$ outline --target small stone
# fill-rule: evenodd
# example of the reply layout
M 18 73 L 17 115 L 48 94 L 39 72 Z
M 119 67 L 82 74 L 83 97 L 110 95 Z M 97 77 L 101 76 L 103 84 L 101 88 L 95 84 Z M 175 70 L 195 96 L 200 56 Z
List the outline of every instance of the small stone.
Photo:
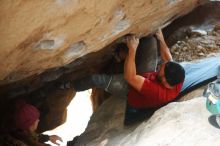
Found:
M 213 36 L 217 36 L 218 35 L 217 31 L 215 32 L 214 30 L 212 33 Z M 219 31 L 220 31 L 220 30 L 219 29 Z
M 175 44 L 176 48 L 177 48 L 181 47 L 177 44 Z
M 198 29 L 194 29 L 192 30 L 191 31 L 191 35 L 196 36 L 202 36 L 207 35 L 207 32 L 204 30 Z
M 203 48 L 203 47 L 199 45 L 195 48 L 197 48 L 197 50 L 202 50 Z
M 172 52 L 176 52 L 177 50 L 176 46 L 175 48 L 174 46 L 172 49 Z
M 208 31 L 207 34 L 208 35 L 212 35 L 212 31 Z
M 203 53 L 206 53 L 207 51 L 204 47 L 202 50 Z
M 186 51 L 189 49 L 187 47 L 182 47 L 184 48 L 181 50 Z
M 202 52 L 203 51 L 203 47 L 201 46 L 197 46 L 196 49 L 198 52 Z
M 205 54 L 201 52 L 201 53 L 198 54 L 198 56 L 204 56 Z
M 174 52 L 175 55 L 179 55 L 179 52 Z
M 214 28 L 214 31 L 217 31 L 215 32 L 220 31 L 220 24 L 216 24 Z

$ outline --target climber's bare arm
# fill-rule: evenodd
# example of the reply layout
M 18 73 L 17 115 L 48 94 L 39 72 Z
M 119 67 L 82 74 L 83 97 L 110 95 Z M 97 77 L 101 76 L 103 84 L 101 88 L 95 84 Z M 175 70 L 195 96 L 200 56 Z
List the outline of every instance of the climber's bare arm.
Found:
M 135 58 L 137 47 L 139 43 L 139 39 L 133 35 L 128 37 L 127 38 L 127 42 L 128 50 L 129 48 L 128 54 L 125 61 L 124 68 L 124 77 L 131 86 L 137 90 L 140 91 L 144 82 L 145 78 L 139 75 L 137 75 L 136 70 Z
M 159 30 L 156 32 L 157 39 L 159 40 L 160 44 L 160 53 L 163 61 L 165 62 L 172 61 L 172 56 L 168 47 L 164 39 L 163 33 L 162 33 L 161 29 L 157 29 Z

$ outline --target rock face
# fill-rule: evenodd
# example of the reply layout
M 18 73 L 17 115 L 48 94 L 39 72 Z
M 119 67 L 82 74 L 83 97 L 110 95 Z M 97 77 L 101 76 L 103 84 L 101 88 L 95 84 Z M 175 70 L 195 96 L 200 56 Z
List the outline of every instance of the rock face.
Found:
M 0 113 L 2 109 L 7 110 L 6 101 L 16 98 L 24 98 L 29 100 L 40 109 L 42 113 L 40 127 L 40 131 L 51 129 L 65 121 L 66 107 L 74 95 L 74 91 L 66 90 L 61 91 L 57 85 L 64 81 L 74 80 L 93 73 L 108 72 L 102 67 L 106 67 L 108 63 L 113 63 L 113 52 L 116 44 L 123 41 L 123 36 L 130 33 L 134 33 L 140 36 L 144 36 L 155 31 L 159 27 L 169 26 L 165 28 L 165 37 L 171 45 L 186 37 L 185 29 L 187 31 L 189 26 L 216 25 L 213 32 L 219 33 L 219 24 L 213 22 L 219 22 L 220 2 L 214 2 L 198 8 L 190 14 L 179 19 L 171 23 L 175 19 L 189 12 L 207 0 L 129 0 L 113 0 L 109 1 L 101 0 L 85 1 L 73 0 L 50 0 L 46 1 L 40 0 L 34 2 L 22 0 L 15 1 L 0 1 L 0 72 Z M 95 112 L 107 97 L 98 98 L 101 96 L 94 93 L 95 99 L 92 99 Z M 91 135 L 90 140 L 99 136 L 95 124 L 94 127 L 90 127 Z M 116 121 L 110 120 L 110 121 L 118 123 L 123 120 L 123 111 L 117 111 L 118 116 Z M 108 113 L 111 118 L 113 108 L 106 109 L 100 108 Z M 117 105 L 115 100 L 111 105 L 124 107 L 123 100 Z M 202 50 L 198 53 L 203 53 L 203 48 L 197 46 L 196 50 Z M 100 123 L 100 128 L 105 129 L 105 125 Z M 107 124 L 114 127 L 114 123 L 108 122 Z M 0 129 L 4 126 L 0 120 Z M 182 47 L 183 51 L 187 51 L 188 48 Z M 112 134 L 118 130 L 111 130 Z M 181 50 L 176 50 L 181 54 Z M 56 120 L 54 114 L 57 113 Z M 123 125 L 118 125 L 119 129 Z M 200 54 L 203 58 L 203 54 Z
M 101 0 L 95 0 L 91 1 L 87 0 L 82 1 L 76 0 L 55 0 L 45 1 L 41 0 L 33 2 L 21 0 L 15 1 L 0 1 L 0 17 L 1 21 L 0 26 L 0 63 L 0 84 L 5 84 L 23 79 L 32 75 L 39 74 L 47 69 L 55 67 L 59 67 L 69 63 L 86 54 L 97 51 L 111 43 L 118 38 L 128 33 L 135 33 L 141 35 L 150 33 L 154 31 L 160 26 L 165 25 L 180 16 L 187 13 L 200 4 L 204 0 L 163 0 L 134 0 L 130 1 L 124 0 L 113 0 L 109 1 Z
M 43 132 L 45 129 L 46 126 L 48 129 L 53 129 L 57 127 L 57 125 L 61 125 L 62 124 L 66 121 L 67 111 L 67 107 L 75 95 L 75 91 L 74 93 L 73 90 L 69 89 L 65 90 L 56 90 L 49 94 L 47 98 L 42 103 L 40 107 L 39 107 L 41 111 L 41 115 L 43 118 L 42 117 L 39 124 L 38 131 Z
M 209 124 L 208 119 L 210 113 L 206 110 L 205 103 L 206 99 L 204 97 L 201 97 L 178 103 L 173 102 L 155 112 L 153 116 L 148 120 L 141 123 L 137 128 L 129 127 L 123 127 L 122 121 L 120 117 L 124 110 L 124 106 L 117 106 L 117 109 L 113 109 L 112 108 L 112 100 L 120 105 L 122 101 L 119 99 L 112 98 L 102 105 L 100 109 L 97 113 L 93 115 L 87 129 L 84 134 L 82 134 L 78 140 L 76 145 L 85 145 L 114 146 L 118 145 L 129 146 L 157 146 L 161 145 L 174 146 L 180 145 L 187 146 L 196 145 L 205 146 L 209 145 L 218 146 L 220 142 L 219 137 L 220 135 L 219 130 Z M 105 112 L 107 111 L 102 109 L 112 109 L 111 111 Z M 115 113 L 112 115 L 109 113 Z M 94 139 L 89 139 L 92 137 Z

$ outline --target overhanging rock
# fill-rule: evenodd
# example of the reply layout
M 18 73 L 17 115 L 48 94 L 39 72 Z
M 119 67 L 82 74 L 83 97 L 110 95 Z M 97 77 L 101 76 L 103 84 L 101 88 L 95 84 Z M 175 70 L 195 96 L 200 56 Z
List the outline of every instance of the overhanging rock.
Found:
M 111 43 L 118 38 L 128 33 L 134 33 L 140 35 L 145 35 L 154 31 L 160 26 L 164 26 L 168 24 L 176 18 L 189 12 L 194 8 L 204 2 L 204 0 L 129 0 L 113 0 L 109 1 L 103 0 L 95 0 L 91 1 L 87 0 L 80 1 L 60 0 L 45 1 L 41 0 L 33 2 L 21 0 L 15 1 L 0 1 L 0 17 L 1 21 L 0 26 L 0 67 L 0 84 L 5 84 L 23 79 L 32 75 L 40 74 L 47 69 L 55 67 L 59 67 L 69 63 L 91 52 L 94 52 L 99 50 Z

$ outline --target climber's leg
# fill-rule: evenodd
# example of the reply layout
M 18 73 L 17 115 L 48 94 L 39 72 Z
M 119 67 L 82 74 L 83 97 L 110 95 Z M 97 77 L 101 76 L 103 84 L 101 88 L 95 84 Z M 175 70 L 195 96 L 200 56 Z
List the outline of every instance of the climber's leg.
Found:
M 128 87 L 129 89 L 127 81 L 125 80 L 122 74 L 117 74 L 119 75 L 113 75 L 110 81 L 108 86 L 105 90 L 113 95 L 117 96 L 118 97 L 122 97 L 126 98 L 128 93 Z
M 112 94 L 117 96 L 121 96 L 126 97 L 126 96 L 128 92 L 128 87 L 127 83 L 124 79 L 122 74 L 115 75 L 97 74 L 96 75 L 92 75 L 81 79 L 79 79 L 73 82 L 72 83 L 73 88 L 77 91 L 82 91 L 87 90 L 94 87 L 100 88 Z
M 220 65 L 220 56 L 216 57 L 213 57 L 201 60 L 194 63 L 190 63 L 186 62 L 181 63 L 185 70 L 185 78 L 181 92 L 185 92 L 184 91 L 189 89 L 203 82 L 216 76 L 217 76 L 219 67 Z
M 93 75 L 80 79 L 73 81 L 72 84 L 73 88 L 77 91 L 82 91 L 87 90 L 94 87 L 100 88 L 104 90 L 105 90 L 105 89 L 108 85 L 110 81 L 111 77 L 111 76 L 103 74 L 96 74 L 94 75 Z

